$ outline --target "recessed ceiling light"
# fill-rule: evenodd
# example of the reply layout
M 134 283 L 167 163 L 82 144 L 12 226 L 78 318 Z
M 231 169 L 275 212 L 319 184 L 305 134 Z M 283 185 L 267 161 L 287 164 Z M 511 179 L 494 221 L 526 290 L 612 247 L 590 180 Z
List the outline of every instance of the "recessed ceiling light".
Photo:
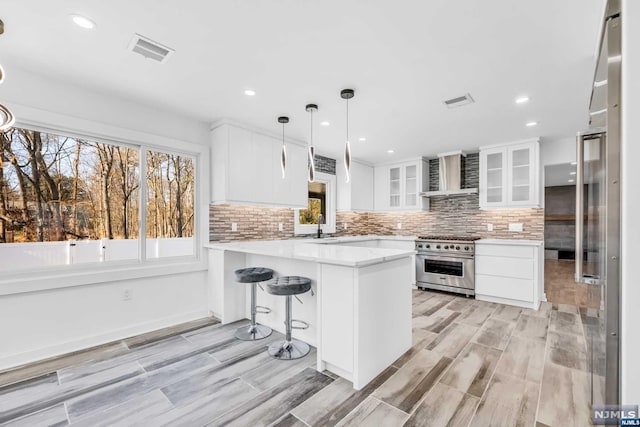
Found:
M 256 94 L 255 90 L 247 89 L 243 91 L 246 96 L 255 96 Z
M 387 149 L 387 153 L 392 154 L 395 152 L 393 149 L 389 149 L 388 151 Z
M 330 124 L 331 123 L 327 121 L 324 121 L 320 122 L 320 125 L 325 126 L 329 126 Z
M 572 179 L 571 179 L 567 181 L 570 183 L 572 183 L 576 181 Z
M 361 142 L 365 142 L 367 140 L 366 137 L 360 137 L 359 140 Z
M 605 79 L 606 80 L 596 81 L 594 83 L 594 87 L 601 87 L 606 85 L 607 84 L 607 80 Z
M 87 29 L 94 29 L 96 26 L 95 22 L 88 18 L 80 15 L 74 14 L 71 17 L 72 21 L 77 25 L 82 28 Z
M 527 122 L 526 125 L 528 127 L 534 127 L 538 125 L 538 122 L 534 121 L 530 121 L 532 122 Z
M 576 175 L 576 172 L 574 171 L 569 173 L 571 174 L 569 175 Z
M 527 96 L 522 96 L 515 99 L 515 103 L 520 104 L 525 103 L 529 101 L 529 97 Z

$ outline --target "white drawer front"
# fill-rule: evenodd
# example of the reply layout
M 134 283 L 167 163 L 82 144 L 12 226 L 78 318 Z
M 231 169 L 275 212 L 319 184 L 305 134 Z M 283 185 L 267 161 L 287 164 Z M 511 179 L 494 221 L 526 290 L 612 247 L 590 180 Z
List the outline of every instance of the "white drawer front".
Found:
M 476 274 L 515 278 L 531 280 L 534 278 L 534 264 L 532 259 L 486 256 L 476 255 L 475 268 Z
M 512 278 L 478 275 L 476 275 L 475 290 L 476 294 L 517 300 L 530 302 L 533 301 L 534 289 L 534 284 L 532 280 L 528 280 Z
M 484 245 L 478 242 L 475 247 L 475 251 L 476 255 L 486 255 L 507 257 L 516 258 L 533 258 L 534 254 L 534 248 L 530 246 L 504 245 Z

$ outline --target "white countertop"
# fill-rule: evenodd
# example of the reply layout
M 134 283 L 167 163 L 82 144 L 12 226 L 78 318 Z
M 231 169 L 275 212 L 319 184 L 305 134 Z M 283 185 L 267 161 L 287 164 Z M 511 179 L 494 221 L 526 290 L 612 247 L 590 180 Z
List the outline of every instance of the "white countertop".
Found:
M 385 235 L 360 235 L 356 236 L 327 237 L 325 237 L 320 239 L 306 238 L 299 239 L 307 241 L 312 240 L 312 243 L 321 244 L 332 244 L 344 242 L 355 242 L 360 241 L 381 240 L 406 241 L 415 241 L 417 238 L 417 236 L 407 236 Z
M 300 240 L 287 240 L 249 241 L 225 243 L 211 243 L 204 245 L 206 248 L 261 255 L 309 261 L 314 261 L 319 263 L 359 267 L 385 262 L 413 255 L 415 251 L 411 250 L 344 246 L 337 244 L 323 244 L 310 239 Z M 325 243 L 336 243 L 336 240 L 346 238 L 337 238 L 332 241 L 327 238 Z M 378 235 L 368 239 L 379 239 Z M 360 238 L 365 237 L 365 241 L 367 236 L 356 236 Z M 345 242 L 354 240 L 341 240 Z
M 542 246 L 544 242 L 540 240 L 515 239 L 514 239 L 480 239 L 475 242 L 476 244 L 501 245 L 529 246 Z

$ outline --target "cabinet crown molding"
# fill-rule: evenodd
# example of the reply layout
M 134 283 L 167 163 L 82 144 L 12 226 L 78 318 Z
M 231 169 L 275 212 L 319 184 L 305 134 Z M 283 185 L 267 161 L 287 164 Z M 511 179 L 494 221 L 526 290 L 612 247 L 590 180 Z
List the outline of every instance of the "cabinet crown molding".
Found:
M 537 142 L 537 143 L 541 142 L 539 137 L 533 137 L 535 138 L 531 138 L 520 140 L 508 142 L 486 145 L 479 147 L 480 152 L 481 151 L 483 150 L 509 146 L 514 145 L 529 143 Z

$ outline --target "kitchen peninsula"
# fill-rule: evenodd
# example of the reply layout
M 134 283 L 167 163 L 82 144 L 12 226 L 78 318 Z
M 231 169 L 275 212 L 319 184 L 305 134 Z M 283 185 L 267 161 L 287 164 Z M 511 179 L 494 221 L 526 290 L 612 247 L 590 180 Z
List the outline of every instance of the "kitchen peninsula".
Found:
M 208 244 L 209 258 L 210 307 L 223 323 L 229 323 L 249 317 L 248 287 L 235 282 L 234 271 L 240 268 L 255 266 L 272 268 L 277 276 L 303 275 L 312 279 L 312 290 L 293 303 L 293 317 L 309 323 L 309 329 L 295 331 L 295 337 L 317 347 L 317 370 L 327 369 L 353 382 L 354 389 L 361 389 L 407 350 L 411 347 L 411 291 L 414 250 L 343 245 L 340 241 L 324 244 L 306 240 L 282 240 Z M 258 322 L 266 325 L 279 332 L 283 332 L 284 302 L 282 298 L 258 291 L 257 304 L 271 308 L 271 313 L 259 315 Z

